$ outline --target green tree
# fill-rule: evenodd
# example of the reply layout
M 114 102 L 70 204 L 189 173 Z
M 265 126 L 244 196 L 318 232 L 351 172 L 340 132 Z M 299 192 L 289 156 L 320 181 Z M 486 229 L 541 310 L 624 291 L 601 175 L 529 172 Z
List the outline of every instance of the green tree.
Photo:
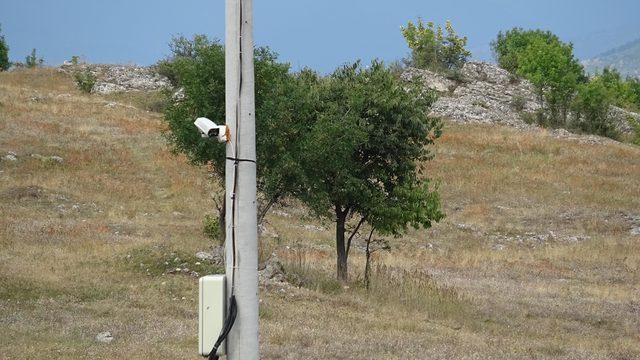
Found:
M 179 86 L 181 78 L 179 78 L 184 68 L 188 66 L 206 49 L 219 44 L 219 40 L 211 40 L 205 35 L 197 34 L 191 39 L 181 36 L 177 36 L 172 38 L 169 44 L 171 55 L 169 58 L 162 60 L 156 64 L 156 69 L 158 73 L 168 78 L 173 86 Z
M 614 123 L 609 115 L 610 109 L 615 97 L 614 92 L 608 88 L 605 80 L 601 77 L 595 77 L 585 84 L 581 84 L 578 89 L 574 104 L 575 120 L 574 126 L 586 133 L 595 134 L 612 138 L 617 138 L 619 134 Z
M 0 71 L 5 71 L 9 69 L 10 65 L 8 54 L 9 48 L 7 44 L 4 36 L 0 33 L 0 66 Z M 1 28 L 0 26 L 0 31 L 1 33 Z
M 618 70 L 606 66 L 601 73 L 597 73 L 593 76 L 600 79 L 602 83 L 611 93 L 613 97 L 613 104 L 630 110 L 636 110 L 640 108 L 640 98 L 638 97 L 640 94 L 640 80 L 636 78 L 630 78 L 624 79 Z
M 260 200 L 259 209 L 259 221 L 264 216 L 269 208 L 280 199 L 293 193 L 300 182 L 299 153 L 305 114 L 307 93 L 304 76 L 294 76 L 289 70 L 289 64 L 277 62 L 277 56 L 267 48 L 256 48 L 255 55 L 256 149 L 258 162 L 257 173 L 257 183 Z M 225 145 L 202 139 L 193 126 L 194 119 L 202 115 L 220 123 L 225 123 L 225 56 L 223 46 L 217 41 L 210 41 L 198 36 L 188 44 L 182 39 L 178 48 L 174 48 L 174 57 L 166 61 L 164 66 L 175 75 L 176 84 L 184 89 L 184 99 L 172 101 L 165 111 L 165 119 L 168 125 L 165 135 L 177 152 L 184 153 L 194 164 L 210 164 L 215 179 L 222 184 L 224 177 Z M 220 220 L 224 221 L 224 204 L 218 201 Z
M 631 95 L 630 97 L 634 108 L 634 110 L 640 110 L 640 79 L 638 78 L 634 78 L 630 77 L 628 78 L 627 79 L 627 83 L 629 87 L 629 91 Z
M 532 43 L 527 46 L 518 57 L 518 67 L 517 74 L 530 80 L 535 87 L 541 104 L 545 107 L 548 125 L 557 126 L 566 126 L 571 102 L 579 84 L 585 81 L 583 66 L 574 58 L 571 44 L 549 43 L 541 39 L 534 39 Z
M 539 120 L 543 125 L 560 126 L 566 126 L 570 107 L 578 85 L 587 81 L 582 64 L 573 56 L 573 45 L 569 43 L 564 43 L 554 34 L 548 31 L 536 30 L 524 30 L 520 28 L 514 28 L 505 32 L 500 32 L 491 45 L 496 60 L 500 66 L 514 74 L 524 77 L 531 81 L 535 87 L 539 102 L 544 109 Z
M 444 32 L 441 26 L 435 26 L 433 22 L 424 23 L 422 19 L 418 19 L 417 23 L 410 22 L 405 26 L 400 29 L 411 51 L 410 65 L 419 68 L 437 71 L 450 71 L 459 69 L 467 60 L 472 54 L 466 49 L 467 41 L 467 37 L 461 37 L 457 35 L 450 21 L 446 22 Z
M 520 63 L 519 58 L 526 48 L 536 40 L 540 40 L 548 44 L 561 43 L 560 39 L 554 34 L 549 31 L 538 30 L 525 30 L 517 27 L 504 32 L 500 31 L 495 39 L 491 43 L 491 48 L 494 56 L 499 66 L 514 74 L 518 72 Z
M 35 47 L 32 51 L 30 55 L 26 56 L 25 61 L 25 66 L 28 68 L 35 68 L 42 65 L 44 63 L 44 59 L 42 57 L 38 58 L 37 55 Z
M 312 90 L 316 110 L 308 114 L 314 119 L 306 122 L 312 126 L 305 132 L 304 150 L 301 154 L 305 177 L 304 191 L 298 195 L 319 216 L 333 219 L 336 223 L 337 277 L 344 281 L 348 275 L 348 258 L 352 240 L 364 224 L 383 234 L 399 235 L 410 226 L 427 228 L 443 217 L 438 194 L 420 170 L 420 162 L 431 159 L 432 155 L 427 148 L 441 133 L 440 121 L 427 117 L 427 112 L 435 98 L 432 94 L 423 95 L 419 87 L 402 83 L 389 68 L 378 62 L 374 62 L 364 70 L 358 62 L 339 69 L 324 79 L 318 78 L 317 90 Z M 354 229 L 347 230 L 348 221 L 354 221 Z

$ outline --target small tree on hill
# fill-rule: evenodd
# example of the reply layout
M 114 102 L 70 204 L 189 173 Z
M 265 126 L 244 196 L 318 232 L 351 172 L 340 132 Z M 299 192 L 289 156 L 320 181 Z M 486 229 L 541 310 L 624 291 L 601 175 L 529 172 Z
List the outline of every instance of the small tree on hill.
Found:
M 519 58 L 526 48 L 536 40 L 541 40 L 547 44 L 560 43 L 560 39 L 554 34 L 549 31 L 537 30 L 525 30 L 521 28 L 514 28 L 505 32 L 500 31 L 495 39 L 491 43 L 491 48 L 495 59 L 500 67 L 514 74 L 516 74 L 520 68 L 520 62 Z
M 0 66 L 0 71 L 5 71 L 9 69 L 10 65 L 8 54 L 9 48 L 7 44 L 4 36 L 0 33 Z M 0 26 L 0 31 L 1 33 L 1 28 Z
M 446 22 L 444 32 L 441 26 L 435 26 L 433 22 L 424 23 L 420 18 L 416 24 L 410 21 L 407 25 L 400 29 L 411 51 L 410 65 L 419 68 L 437 71 L 445 71 L 458 70 L 467 60 L 472 54 L 466 49 L 467 41 L 467 37 L 461 37 L 457 35 L 450 21 Z
M 424 96 L 419 88 L 401 82 L 381 63 L 375 62 L 365 70 L 357 63 L 339 69 L 325 79 L 318 78 L 317 89 L 312 91 L 316 100 L 315 111 L 310 113 L 314 120 L 308 121 L 311 126 L 305 133 L 302 163 L 304 167 L 305 181 L 300 197 L 317 215 L 333 219 L 336 223 L 337 277 L 344 281 L 348 275 L 348 258 L 352 241 L 363 224 L 367 223 L 373 229 L 383 234 L 399 235 L 409 226 L 429 228 L 433 221 L 439 221 L 443 216 L 438 195 L 420 170 L 420 162 L 431 159 L 432 155 L 427 148 L 441 133 L 440 121 L 427 117 L 427 111 L 434 100 L 434 96 Z M 347 223 L 351 219 L 355 222 L 354 229 L 347 231 Z
M 617 138 L 619 135 L 615 125 L 610 116 L 610 108 L 615 99 L 614 91 L 608 88 L 604 78 L 596 76 L 587 83 L 579 86 L 574 105 L 575 119 L 574 126 L 586 133 L 595 134 L 612 138 Z
M 42 65 L 44 63 L 44 59 L 42 57 L 38 58 L 37 55 L 35 47 L 32 51 L 30 55 L 26 56 L 25 61 L 25 66 L 28 68 L 35 68 Z
M 520 28 L 515 28 L 504 33 L 500 32 L 491 45 L 498 64 L 507 70 L 531 81 L 535 87 L 540 104 L 544 109 L 543 118 L 538 120 L 544 125 L 559 126 L 566 126 L 570 107 L 578 85 L 587 81 L 582 64 L 573 56 L 573 45 L 562 41 L 551 32 L 539 30 L 524 30 Z

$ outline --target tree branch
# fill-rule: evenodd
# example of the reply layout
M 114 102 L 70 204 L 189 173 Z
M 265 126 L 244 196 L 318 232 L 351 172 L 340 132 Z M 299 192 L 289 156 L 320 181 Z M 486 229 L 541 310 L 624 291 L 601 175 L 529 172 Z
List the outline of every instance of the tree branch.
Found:
M 258 218 L 257 219 L 257 223 L 260 224 L 262 223 L 269 209 L 278 201 L 280 197 L 280 192 L 272 197 L 271 197 L 268 202 L 263 208 L 259 210 Z
M 356 235 L 359 229 L 364 222 L 366 218 L 363 216 L 360 220 L 358 224 L 354 230 L 349 237 L 347 242 L 347 246 L 346 253 L 348 257 L 349 253 L 350 250 L 353 237 Z

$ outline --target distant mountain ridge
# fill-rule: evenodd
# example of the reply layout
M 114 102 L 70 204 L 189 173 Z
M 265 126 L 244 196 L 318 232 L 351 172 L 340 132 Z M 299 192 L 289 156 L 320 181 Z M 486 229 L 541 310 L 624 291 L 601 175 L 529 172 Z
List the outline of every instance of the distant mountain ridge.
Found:
M 585 60 L 582 62 L 588 72 L 592 74 L 608 66 L 616 69 L 626 76 L 631 76 L 640 77 L 640 38 L 626 44 L 603 53 L 591 59 Z

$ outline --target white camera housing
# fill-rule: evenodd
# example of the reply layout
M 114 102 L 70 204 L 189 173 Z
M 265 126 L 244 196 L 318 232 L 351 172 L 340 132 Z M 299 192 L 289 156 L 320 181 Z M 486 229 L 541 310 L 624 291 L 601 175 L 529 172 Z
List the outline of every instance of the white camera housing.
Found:
M 216 139 L 220 142 L 228 142 L 228 128 L 224 125 L 218 125 L 209 119 L 204 117 L 199 117 L 201 118 L 197 118 L 194 124 L 197 127 L 203 138 L 207 138 Z

